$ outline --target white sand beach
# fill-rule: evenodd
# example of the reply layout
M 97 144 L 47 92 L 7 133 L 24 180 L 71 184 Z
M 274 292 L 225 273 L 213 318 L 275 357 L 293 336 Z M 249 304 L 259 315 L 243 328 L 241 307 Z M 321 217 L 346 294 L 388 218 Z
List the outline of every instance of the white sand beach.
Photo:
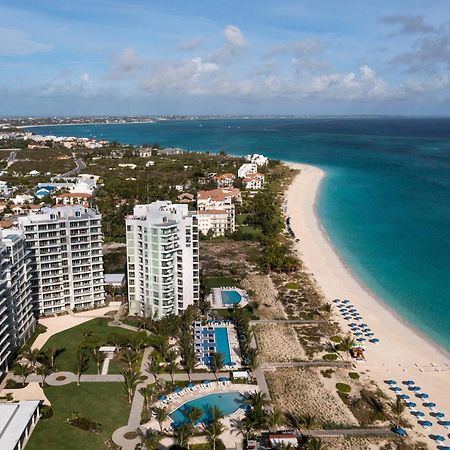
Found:
M 320 184 L 325 174 L 321 169 L 307 165 L 288 163 L 291 167 L 302 170 L 295 178 L 287 193 L 287 213 L 291 219 L 291 226 L 295 234 L 300 240 L 296 245 L 307 270 L 311 272 L 329 302 L 336 298 L 350 300 L 360 313 L 364 321 L 382 342 L 375 344 L 367 344 L 366 362 L 358 363 L 358 371 L 370 371 L 371 377 L 376 380 L 379 386 L 393 398 L 394 394 L 383 381 L 387 379 L 396 379 L 404 394 L 408 394 L 417 405 L 417 409 L 426 413 L 425 420 L 430 420 L 434 425 L 428 431 L 417 425 L 417 430 L 421 430 L 423 435 L 438 434 L 448 436 L 448 430 L 437 424 L 438 420 L 430 415 L 430 410 L 423 406 L 423 402 L 433 402 L 437 404 L 435 411 L 443 411 L 448 419 L 450 412 L 450 355 L 405 322 L 372 293 L 362 286 L 336 253 L 318 220 L 315 210 L 315 203 Z M 400 381 L 411 379 L 429 395 L 429 399 L 421 400 L 408 390 Z M 335 319 L 341 323 L 343 330 L 350 330 L 347 323 L 335 308 Z M 418 424 L 418 420 L 407 411 L 404 416 L 412 423 Z

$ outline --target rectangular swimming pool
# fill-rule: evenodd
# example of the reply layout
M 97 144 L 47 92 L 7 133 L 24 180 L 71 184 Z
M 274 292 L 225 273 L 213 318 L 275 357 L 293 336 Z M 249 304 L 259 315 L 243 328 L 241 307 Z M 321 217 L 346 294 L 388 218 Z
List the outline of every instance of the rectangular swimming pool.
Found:
M 234 290 L 221 290 L 222 303 L 225 305 L 233 305 L 238 304 L 241 302 L 242 298 L 239 292 L 238 292 Z
M 223 327 L 215 327 L 215 336 L 216 352 L 222 353 L 224 358 L 224 363 L 229 366 L 232 362 L 230 352 L 229 341 L 228 336 L 228 332 L 227 328 Z

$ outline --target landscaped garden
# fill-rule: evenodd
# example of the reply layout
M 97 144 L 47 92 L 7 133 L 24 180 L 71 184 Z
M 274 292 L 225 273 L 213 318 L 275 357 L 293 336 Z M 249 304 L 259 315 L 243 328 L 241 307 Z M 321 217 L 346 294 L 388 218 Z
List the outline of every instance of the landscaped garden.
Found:
M 74 383 L 64 386 L 53 387 L 49 386 L 44 389 L 46 395 L 53 407 L 53 417 L 40 421 L 33 432 L 27 446 L 27 450 L 95 450 L 106 448 L 105 442 L 110 438 L 115 430 L 127 423 L 130 409 L 124 392 L 123 383 L 82 383 L 79 387 Z M 88 431 L 77 427 L 92 424 L 96 424 L 96 431 Z M 78 426 L 67 423 L 68 418 L 69 419 Z M 74 421 L 75 416 L 78 420 Z

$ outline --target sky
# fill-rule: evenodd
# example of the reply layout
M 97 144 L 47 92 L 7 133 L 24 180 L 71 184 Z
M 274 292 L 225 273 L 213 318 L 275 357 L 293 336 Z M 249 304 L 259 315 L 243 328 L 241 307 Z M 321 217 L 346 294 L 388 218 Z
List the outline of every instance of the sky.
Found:
M 0 0 L 0 115 L 38 116 L 43 115 L 248 114 L 371 114 L 450 115 L 450 9 L 448 0 L 375 0 L 272 0 L 163 0 L 159 1 L 147 0 Z

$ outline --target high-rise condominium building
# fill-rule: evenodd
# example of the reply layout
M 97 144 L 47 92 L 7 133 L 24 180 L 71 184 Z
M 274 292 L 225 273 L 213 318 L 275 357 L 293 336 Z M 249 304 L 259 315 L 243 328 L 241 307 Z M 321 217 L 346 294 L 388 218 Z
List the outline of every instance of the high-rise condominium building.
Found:
M 158 318 L 171 314 L 178 314 L 194 303 L 198 302 L 200 293 L 199 276 L 199 242 L 198 224 L 196 212 L 189 212 L 187 204 L 173 204 L 168 201 L 158 201 L 148 205 L 138 205 L 134 207 L 133 215 L 126 218 L 127 261 L 128 275 L 129 312 L 132 315 L 150 316 Z
M 35 326 L 35 319 L 33 314 L 29 266 L 29 255 L 26 249 L 24 234 L 19 230 L 4 230 L 0 240 L 0 367 L 0 380 L 7 371 L 10 359 L 20 348 L 31 335 Z
M 71 206 L 41 209 L 38 213 L 19 218 L 19 226 L 24 232 L 31 259 L 32 291 L 34 310 L 40 315 L 50 314 L 63 311 L 66 307 L 81 309 L 103 305 L 105 300 L 104 285 L 102 243 L 101 216 L 96 210 L 78 205 Z

